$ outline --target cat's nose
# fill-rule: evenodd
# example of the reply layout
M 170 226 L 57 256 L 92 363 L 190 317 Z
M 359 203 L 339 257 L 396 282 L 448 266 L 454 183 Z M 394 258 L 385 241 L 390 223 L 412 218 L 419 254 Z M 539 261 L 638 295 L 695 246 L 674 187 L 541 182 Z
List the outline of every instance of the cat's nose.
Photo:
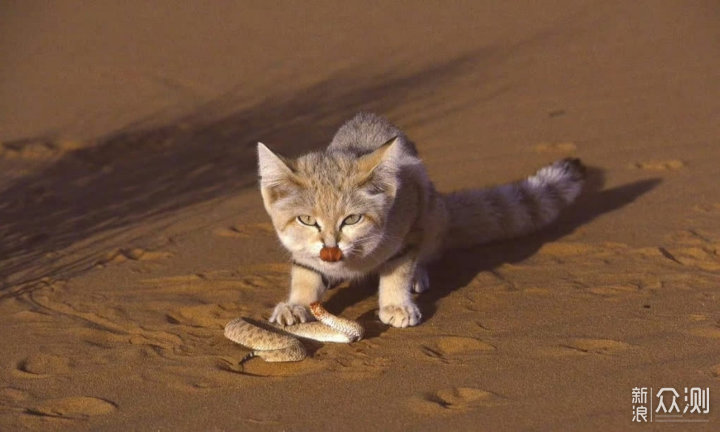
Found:
M 330 262 L 336 262 L 340 261 L 343 257 L 343 253 L 339 247 L 330 247 L 324 246 L 320 251 L 320 257 L 323 261 Z

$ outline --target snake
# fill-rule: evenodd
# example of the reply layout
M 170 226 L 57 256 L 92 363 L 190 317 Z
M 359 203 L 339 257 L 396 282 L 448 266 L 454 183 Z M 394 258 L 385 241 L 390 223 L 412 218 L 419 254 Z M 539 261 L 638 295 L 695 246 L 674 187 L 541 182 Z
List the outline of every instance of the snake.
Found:
M 239 317 L 229 322 L 224 329 L 224 336 L 232 341 L 253 350 L 241 360 L 240 364 L 258 356 L 267 362 L 296 362 L 307 358 L 307 351 L 299 338 L 325 342 L 350 343 L 361 339 L 364 334 L 364 329 L 358 322 L 333 315 L 326 310 L 319 302 L 309 304 L 309 309 L 317 321 L 301 323 L 286 326 L 276 323 L 270 323 L 256 320 L 246 317 Z

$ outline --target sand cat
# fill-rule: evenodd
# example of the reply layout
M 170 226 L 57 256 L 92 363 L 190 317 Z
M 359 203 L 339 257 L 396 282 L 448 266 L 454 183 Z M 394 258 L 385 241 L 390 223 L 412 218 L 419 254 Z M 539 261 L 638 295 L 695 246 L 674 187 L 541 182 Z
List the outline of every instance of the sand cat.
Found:
M 282 243 L 292 254 L 291 286 L 288 299 L 276 306 L 270 320 L 287 325 L 310 320 L 307 305 L 320 300 L 327 288 L 343 280 L 374 274 L 379 275 L 379 317 L 382 322 L 397 327 L 414 326 L 420 322 L 421 314 L 411 295 L 430 288 L 425 265 L 449 248 L 470 246 L 530 233 L 553 222 L 562 209 L 573 202 L 582 190 L 585 170 L 578 159 L 561 160 L 540 169 L 532 176 L 518 182 L 485 189 L 461 191 L 447 194 L 438 193 L 429 179 L 414 145 L 402 131 L 380 116 L 361 112 L 341 126 L 326 150 L 291 159 L 275 154 L 262 143 L 258 144 L 260 184 L 264 204 Z

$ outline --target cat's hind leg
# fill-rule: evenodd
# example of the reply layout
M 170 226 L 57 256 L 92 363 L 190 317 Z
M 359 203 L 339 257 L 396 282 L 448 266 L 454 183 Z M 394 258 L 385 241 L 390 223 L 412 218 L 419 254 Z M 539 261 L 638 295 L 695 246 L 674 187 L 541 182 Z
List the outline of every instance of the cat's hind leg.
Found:
M 415 293 L 422 293 L 426 291 L 430 288 L 430 283 L 428 273 L 424 266 L 418 265 L 417 266 L 415 271 L 415 275 L 412 288 Z

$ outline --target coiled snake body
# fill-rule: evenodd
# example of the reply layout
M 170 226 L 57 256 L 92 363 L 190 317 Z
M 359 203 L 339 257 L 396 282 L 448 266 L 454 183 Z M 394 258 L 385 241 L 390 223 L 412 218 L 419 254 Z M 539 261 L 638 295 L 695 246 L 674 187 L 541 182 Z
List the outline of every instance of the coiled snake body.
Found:
M 319 302 L 310 304 L 310 310 L 318 321 L 285 326 L 258 321 L 243 317 L 234 319 L 225 326 L 224 334 L 226 338 L 253 350 L 240 362 L 242 363 L 256 356 L 263 358 L 266 362 L 287 362 L 304 360 L 308 352 L 297 337 L 326 342 L 350 343 L 361 339 L 364 333 L 363 327 L 357 322 L 332 315 L 321 306 Z

